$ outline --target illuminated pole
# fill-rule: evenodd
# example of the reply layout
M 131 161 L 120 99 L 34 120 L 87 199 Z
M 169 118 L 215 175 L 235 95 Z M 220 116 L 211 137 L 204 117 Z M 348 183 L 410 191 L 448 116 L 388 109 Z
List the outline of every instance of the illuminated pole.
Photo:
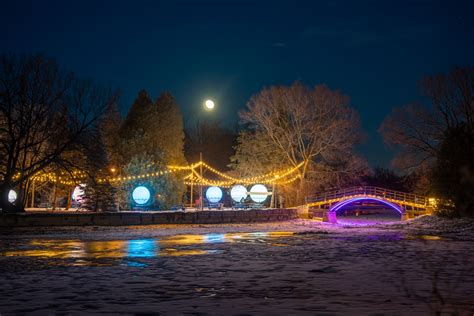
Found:
M 202 164 L 202 151 L 200 153 L 200 175 L 201 179 L 200 188 L 200 210 L 203 211 L 203 183 Z M 211 111 L 214 109 L 215 105 L 214 101 L 213 101 L 209 99 L 204 102 L 204 109 L 207 111 Z M 202 139 L 201 141 L 201 147 L 202 145 Z M 202 146 L 201 149 L 202 150 Z
M 273 181 L 272 194 L 270 206 L 272 208 L 276 208 L 276 199 L 275 190 L 276 186 L 275 181 Z
M 202 152 L 200 152 L 200 175 L 201 179 L 200 188 L 200 210 L 203 211 L 203 180 L 202 163 Z
M 193 174 L 194 170 L 192 167 L 191 172 L 192 175 L 191 180 L 191 185 L 190 200 L 190 206 L 192 209 L 193 205 L 193 182 L 194 176 Z

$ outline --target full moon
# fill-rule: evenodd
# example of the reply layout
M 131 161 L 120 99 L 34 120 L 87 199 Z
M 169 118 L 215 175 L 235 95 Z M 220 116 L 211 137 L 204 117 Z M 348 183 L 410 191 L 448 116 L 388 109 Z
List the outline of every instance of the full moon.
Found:
M 213 109 L 215 105 L 213 101 L 211 100 L 207 100 L 206 99 L 205 104 L 206 109 L 211 110 Z

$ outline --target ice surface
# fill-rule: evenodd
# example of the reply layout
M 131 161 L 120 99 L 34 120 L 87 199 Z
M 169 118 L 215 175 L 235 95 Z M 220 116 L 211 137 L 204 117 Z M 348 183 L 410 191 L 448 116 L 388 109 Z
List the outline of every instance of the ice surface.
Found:
M 262 315 L 290 315 L 427 314 L 439 311 L 471 315 L 474 311 L 474 270 L 472 255 L 474 243 L 474 220 L 449 220 L 428 216 L 409 221 L 367 225 L 363 227 L 336 225 L 306 220 L 256 224 L 105 227 L 42 228 L 5 230 L 0 232 L 0 313 L 37 313 L 41 314 L 62 313 L 159 313 L 163 315 L 190 314 L 229 315 L 249 314 Z

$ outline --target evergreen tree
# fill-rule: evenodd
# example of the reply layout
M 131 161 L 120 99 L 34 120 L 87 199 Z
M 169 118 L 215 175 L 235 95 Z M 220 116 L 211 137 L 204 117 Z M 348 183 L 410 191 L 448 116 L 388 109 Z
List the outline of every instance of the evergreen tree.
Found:
M 84 208 L 91 211 L 117 211 L 116 201 L 116 197 L 117 191 L 115 187 L 108 181 L 102 182 L 97 182 L 97 180 L 91 177 L 85 184 L 81 185 L 84 191 L 83 199 L 81 205 Z
M 84 193 L 81 207 L 93 211 L 116 211 L 116 189 L 112 186 L 108 180 L 104 180 L 109 174 L 109 161 L 107 155 L 106 148 L 100 132 L 97 127 L 89 136 L 88 143 L 85 154 L 86 158 L 86 169 L 89 174 L 85 184 L 83 186 Z
M 170 93 L 162 93 L 153 104 L 147 92 L 143 90 L 139 94 L 131 108 L 120 129 L 120 156 L 125 167 L 121 174 L 128 175 L 135 175 L 140 174 L 146 169 L 149 174 L 148 165 L 159 166 L 165 170 L 167 165 L 182 165 L 186 163 L 183 150 L 184 142 L 183 120 L 176 101 Z M 185 188 L 182 179 L 173 174 L 164 173 L 155 180 L 148 178 L 148 185 L 161 196 L 153 206 L 161 208 L 181 203 L 183 193 Z M 124 184 L 121 188 L 123 190 L 121 202 L 131 201 L 130 197 L 133 187 Z M 139 161 L 147 165 L 139 167 Z M 138 185 L 132 181 L 132 185 Z M 123 208 L 127 204 L 122 203 Z
M 184 133 L 183 118 L 175 99 L 169 92 L 164 92 L 159 96 L 155 102 L 156 116 L 154 127 L 155 128 L 153 136 L 154 136 L 155 145 L 163 151 L 165 161 L 169 164 L 185 164 L 186 160 L 184 156 Z
M 168 172 L 167 166 L 162 163 L 151 160 L 150 157 L 142 156 L 135 156 L 124 168 L 124 174 L 135 175 L 151 174 L 154 173 L 160 175 L 141 178 L 137 178 L 130 181 L 120 182 L 118 198 L 120 208 L 125 209 L 132 207 L 136 207 L 148 209 L 167 209 L 172 206 L 178 204 L 176 201 L 180 202 L 179 189 L 176 185 L 181 182 L 177 182 L 174 175 Z M 139 186 L 145 186 L 150 190 L 151 198 L 145 205 L 138 205 L 133 201 L 132 196 L 133 190 Z
M 184 128 L 182 115 L 175 99 L 169 92 L 163 92 L 157 99 L 155 103 L 155 108 L 157 111 L 157 119 L 158 125 L 155 130 L 156 134 L 154 139 L 158 140 L 156 146 L 162 150 L 164 159 L 167 165 L 185 165 L 187 162 L 184 155 Z M 169 174 L 168 179 L 168 192 L 164 193 L 166 204 L 173 205 L 181 204 L 184 193 L 186 188 L 179 174 Z
M 108 160 L 111 166 L 117 168 L 121 163 L 119 155 L 119 151 L 118 147 L 120 143 L 119 133 L 122 119 L 118 110 L 116 103 L 111 103 L 107 108 L 103 118 L 100 123 L 100 130 L 103 141 L 107 155 Z
M 162 155 L 160 151 L 156 152 L 156 147 L 151 145 L 152 136 L 151 133 L 155 127 L 153 123 L 156 121 L 156 115 L 154 115 L 153 103 L 146 90 L 141 90 L 128 113 L 120 129 L 120 145 L 119 147 L 122 163 L 127 164 L 131 161 L 134 156 L 150 156 L 154 159 Z

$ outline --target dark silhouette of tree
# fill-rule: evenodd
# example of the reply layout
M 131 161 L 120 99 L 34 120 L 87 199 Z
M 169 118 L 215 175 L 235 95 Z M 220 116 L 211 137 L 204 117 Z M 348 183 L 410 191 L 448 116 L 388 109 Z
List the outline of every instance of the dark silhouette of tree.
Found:
M 115 103 L 109 106 L 99 124 L 100 128 L 100 135 L 103 141 L 106 151 L 107 157 L 110 167 L 115 170 L 119 167 L 121 162 L 119 149 L 120 143 L 120 136 L 119 136 L 122 119 Z
M 232 130 L 221 126 L 216 122 L 202 121 L 198 121 L 195 125 L 188 128 L 186 132 L 185 151 L 186 157 L 189 162 L 197 162 L 200 158 L 200 152 L 202 152 L 204 161 L 219 170 L 224 171 L 229 170 L 230 158 L 234 153 L 234 148 L 237 136 Z
M 121 164 L 127 164 L 134 156 L 143 155 L 148 155 L 154 159 L 162 158 L 162 151 L 151 145 L 153 129 L 156 117 L 152 101 L 148 94 L 145 90 L 141 90 L 138 95 L 124 120 L 119 132 L 120 136 L 120 148 Z
M 376 167 L 370 174 L 362 178 L 363 183 L 370 186 L 374 186 L 379 187 L 405 192 L 409 191 L 406 181 L 406 177 L 397 174 L 392 170 L 380 167 Z
M 467 162 L 472 156 L 472 140 L 474 133 L 474 67 L 456 67 L 450 73 L 425 77 L 421 82 L 422 92 L 430 102 L 428 106 L 418 105 L 411 105 L 395 109 L 384 121 L 380 129 L 387 143 L 393 146 L 398 150 L 398 154 L 394 161 L 395 165 L 410 171 L 420 169 L 431 170 L 431 188 L 440 197 L 454 202 L 458 215 L 464 215 L 467 211 L 461 197 L 474 195 L 469 179 L 472 172 L 472 165 Z M 471 205 L 468 198 L 466 204 Z
M 79 80 L 71 73 L 61 70 L 54 60 L 39 56 L 30 56 L 18 57 L 5 55 L 0 57 L 0 207 L 4 211 L 23 210 L 23 203 L 27 190 L 27 182 L 33 175 L 50 167 L 55 166 L 67 171 L 72 170 L 75 166 L 66 153 L 76 150 L 80 145 L 82 137 L 102 115 L 106 107 L 116 101 L 116 94 L 85 81 Z M 8 202 L 8 191 L 16 187 L 19 191 L 19 198 L 15 206 Z
M 435 163 L 431 175 L 431 180 L 433 191 L 441 200 L 443 210 L 445 215 L 468 216 L 474 216 L 474 134 L 468 129 L 466 125 L 461 123 L 456 127 L 448 129 L 445 133 L 444 138 L 438 150 Z M 454 202 L 455 209 L 450 202 Z
M 174 165 L 183 165 L 187 163 L 184 154 L 184 134 L 183 117 L 174 97 L 168 92 L 162 92 L 155 102 L 156 116 L 157 117 L 155 129 L 155 135 L 152 139 L 156 142 L 155 146 L 163 151 L 164 157 L 167 164 Z

